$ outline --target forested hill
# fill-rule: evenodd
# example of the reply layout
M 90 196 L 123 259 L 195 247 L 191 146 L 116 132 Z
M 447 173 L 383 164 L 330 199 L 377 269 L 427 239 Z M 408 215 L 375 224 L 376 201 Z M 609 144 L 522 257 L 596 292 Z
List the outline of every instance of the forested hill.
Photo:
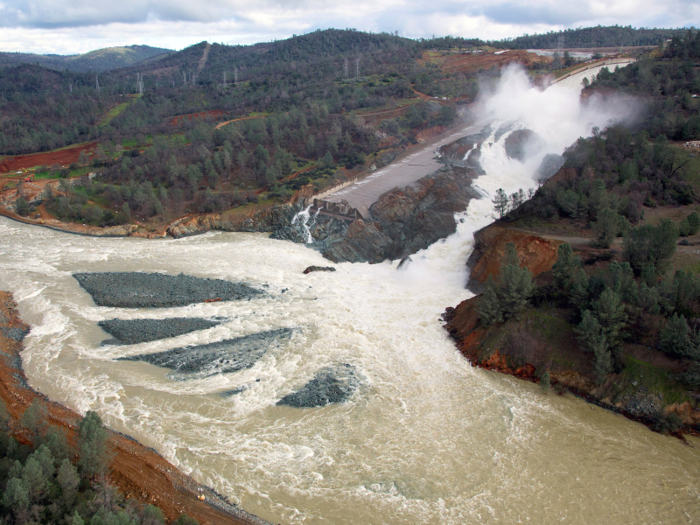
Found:
M 45 55 L 25 53 L 0 53 L 0 67 L 13 66 L 26 63 L 31 64 L 37 64 L 48 68 L 62 70 L 66 69 L 77 72 L 101 72 L 123 67 L 132 66 L 149 59 L 174 52 L 170 50 L 142 45 L 133 45 L 98 49 L 84 54 L 63 56 L 64 55 Z
M 588 28 L 570 29 L 562 31 L 554 31 L 543 34 L 526 35 L 513 39 L 509 39 L 490 43 L 496 47 L 515 49 L 554 49 L 558 47 L 560 38 L 563 39 L 563 48 L 583 48 L 633 46 L 655 46 L 671 38 L 685 34 L 688 29 L 658 29 L 634 28 L 630 26 L 597 26 Z

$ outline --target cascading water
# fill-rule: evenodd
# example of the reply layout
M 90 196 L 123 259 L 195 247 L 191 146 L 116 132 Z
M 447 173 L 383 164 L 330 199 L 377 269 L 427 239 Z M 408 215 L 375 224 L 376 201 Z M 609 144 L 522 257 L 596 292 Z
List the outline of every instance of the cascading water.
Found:
M 551 523 L 689 522 L 699 517 L 700 459 L 697 439 L 687 445 L 576 399 L 544 394 L 534 385 L 471 367 L 444 333 L 439 317 L 445 308 L 467 298 L 465 261 L 472 247 L 472 232 L 490 222 L 493 209 L 490 197 L 474 200 L 458 219 L 458 233 L 412 256 L 412 263 L 396 272 L 397 261 L 380 264 L 337 264 L 337 272 L 301 274 L 306 266 L 329 264 L 318 253 L 302 245 L 269 239 L 263 234 L 212 233 L 176 240 L 84 238 L 0 219 L 0 287 L 14 292 L 22 316 L 33 326 L 22 358 L 30 383 L 50 397 L 80 411 L 97 410 L 108 425 L 156 448 L 179 468 L 231 498 L 247 510 L 276 523 Z M 266 292 L 245 301 L 219 302 L 150 310 L 97 307 L 72 276 L 74 272 L 133 271 L 179 273 L 242 282 Z M 270 349 L 252 366 L 235 372 L 179 378 L 149 363 L 119 359 L 284 329 L 290 336 Z M 522 164 L 505 155 L 507 133 L 495 138 L 501 122 L 516 122 L 512 128 L 527 127 L 544 137 L 564 135 L 521 113 L 494 114 L 493 134 L 482 144 L 480 161 L 486 173 L 475 182 L 491 196 L 501 187 L 508 193 L 530 188 L 537 157 Z M 107 336 L 96 324 L 105 319 L 167 319 L 177 317 L 217 319 L 216 326 L 163 340 L 127 345 L 98 345 Z M 350 364 L 363 383 L 347 402 L 319 408 L 276 406 L 279 400 L 303 387 L 321 371 Z M 562 152 L 575 130 L 558 141 L 548 140 L 539 155 Z M 587 117 L 578 126 L 586 132 L 603 120 Z M 578 100 L 551 92 L 539 102 Z M 537 103 L 528 86 L 519 97 Z
M 312 217 L 310 210 L 313 205 L 309 205 L 303 210 L 297 213 L 292 219 L 291 224 L 294 225 L 299 221 L 303 229 L 306 243 L 311 245 L 313 242 L 313 238 L 311 232 L 311 228 L 314 224 L 320 212 L 320 208 L 316 210 Z

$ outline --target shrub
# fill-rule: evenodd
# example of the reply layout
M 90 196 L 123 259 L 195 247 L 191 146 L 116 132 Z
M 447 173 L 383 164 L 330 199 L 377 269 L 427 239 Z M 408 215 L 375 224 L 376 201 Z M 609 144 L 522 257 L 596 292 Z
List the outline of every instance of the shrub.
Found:
M 676 241 L 678 237 L 678 228 L 671 220 L 663 219 L 658 226 L 645 225 L 630 229 L 624 239 L 624 256 L 636 272 L 640 272 L 644 266 L 651 263 L 659 273 L 664 273 L 668 266 L 670 258 L 674 255 L 676 248 Z

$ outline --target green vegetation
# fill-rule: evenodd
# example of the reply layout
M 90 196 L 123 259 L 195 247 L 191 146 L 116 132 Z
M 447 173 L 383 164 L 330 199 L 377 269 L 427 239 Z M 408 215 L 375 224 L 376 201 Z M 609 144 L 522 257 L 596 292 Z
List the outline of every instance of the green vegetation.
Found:
M 130 102 L 123 102 L 110 109 L 105 116 L 99 123 L 100 126 L 105 126 L 109 124 L 113 119 L 121 114 L 129 106 Z
M 507 243 L 506 252 L 500 268 L 498 282 L 489 276 L 484 293 L 479 304 L 479 315 L 482 322 L 487 326 L 521 314 L 527 306 L 534 290 L 531 272 L 526 268 L 520 268 L 520 261 L 513 243 Z
M 127 500 L 106 481 L 109 452 L 106 432 L 98 415 L 90 411 L 80 423 L 78 451 L 73 450 L 64 431 L 49 424 L 45 405 L 36 399 L 23 413 L 19 431 L 29 438 L 29 445 L 26 439 L 19 441 L 10 432 L 10 419 L 5 405 L 0 399 L 0 523 L 20 525 L 34 523 L 51 524 L 132 525 L 154 525 L 166 523 L 163 514 L 157 507 L 142 504 L 132 499 Z M 179 525 L 196 525 L 196 520 L 182 514 L 175 523 Z

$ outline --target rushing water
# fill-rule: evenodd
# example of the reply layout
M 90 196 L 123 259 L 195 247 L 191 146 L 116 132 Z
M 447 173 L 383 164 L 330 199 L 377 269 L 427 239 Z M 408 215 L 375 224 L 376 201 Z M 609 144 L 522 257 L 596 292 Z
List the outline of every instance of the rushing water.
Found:
M 467 212 L 458 216 L 458 233 L 413 256 L 408 268 L 396 269 L 397 264 L 339 264 L 335 273 L 301 274 L 308 265 L 329 265 L 318 253 L 304 245 L 272 240 L 261 234 L 213 233 L 177 240 L 101 239 L 69 235 L 0 219 L 0 287 L 16 294 L 22 316 L 33 326 L 22 359 L 31 384 L 52 398 L 80 411 L 97 410 L 110 427 L 127 433 L 153 447 L 181 469 L 229 496 L 246 510 L 276 523 L 582 523 L 692 523 L 700 519 L 700 441 L 691 439 L 689 446 L 574 398 L 543 394 L 536 385 L 471 367 L 446 336 L 439 317 L 445 308 L 467 298 L 465 262 L 472 245 L 472 232 L 491 221 L 492 203 L 487 198 L 472 201 Z M 267 293 L 250 301 L 213 303 L 150 310 L 97 307 L 72 276 L 72 272 L 137 271 L 180 273 L 244 282 Z M 116 358 L 223 340 L 280 328 L 293 328 L 292 337 L 267 352 L 251 369 L 208 377 L 175 378 L 153 365 Z M 185 317 L 227 318 L 223 324 L 166 340 L 123 346 L 99 346 L 108 337 L 96 323 L 114 317 L 122 319 Z M 278 400 L 303 386 L 321 370 L 344 363 L 354 366 L 362 385 L 348 402 L 309 410 L 275 405 Z M 503 187 L 508 193 L 533 187 L 531 166 L 516 165 L 503 154 L 503 139 L 492 137 L 482 146 L 481 162 L 488 174 L 475 182 L 486 196 Z M 240 388 L 237 395 L 220 395 Z

